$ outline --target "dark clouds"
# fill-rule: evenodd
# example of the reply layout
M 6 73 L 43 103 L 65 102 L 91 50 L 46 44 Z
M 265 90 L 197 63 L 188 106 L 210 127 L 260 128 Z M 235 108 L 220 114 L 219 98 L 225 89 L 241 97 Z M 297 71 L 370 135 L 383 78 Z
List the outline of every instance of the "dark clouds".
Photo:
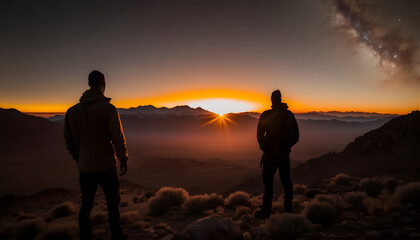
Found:
M 331 15 L 331 21 L 337 32 L 346 38 L 353 46 L 364 54 L 370 55 L 372 61 L 376 61 L 382 69 L 387 80 L 406 80 L 420 82 L 419 66 L 416 62 L 416 55 L 418 48 L 418 44 L 414 39 L 397 27 L 389 24 L 385 24 L 382 18 L 387 16 L 380 16 L 380 8 L 383 6 L 379 4 L 372 4 L 365 1 L 337 0 L 339 1 L 330 1 L 332 10 Z M 401 17 L 394 20 L 401 21 Z

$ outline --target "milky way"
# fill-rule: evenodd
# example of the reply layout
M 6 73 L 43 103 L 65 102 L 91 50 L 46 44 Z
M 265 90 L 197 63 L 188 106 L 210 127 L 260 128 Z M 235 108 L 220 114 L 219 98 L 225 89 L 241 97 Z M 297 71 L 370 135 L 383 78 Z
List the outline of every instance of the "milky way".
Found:
M 361 1 L 339 0 L 341 1 L 331 1 L 331 21 L 338 33 L 344 35 L 354 47 L 361 51 L 366 51 L 373 56 L 372 60 L 379 64 L 389 78 L 394 80 L 398 79 L 413 80 L 420 82 L 419 65 L 415 62 L 414 58 L 418 47 L 415 41 L 411 38 L 406 36 L 403 31 L 394 27 L 388 26 L 379 22 L 375 15 L 379 6 L 365 3 Z

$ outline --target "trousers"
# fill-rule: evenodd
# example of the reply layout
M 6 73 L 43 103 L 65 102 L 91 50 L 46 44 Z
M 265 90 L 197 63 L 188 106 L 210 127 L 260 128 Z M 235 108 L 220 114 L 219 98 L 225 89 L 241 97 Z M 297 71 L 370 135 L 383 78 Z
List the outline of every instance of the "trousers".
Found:
M 79 179 L 82 196 L 82 202 L 79 214 L 79 226 L 80 236 L 82 240 L 89 240 L 93 239 L 93 236 L 90 219 L 91 212 L 93 205 L 96 192 L 98 185 L 100 185 L 104 193 L 106 201 L 108 213 L 110 230 L 111 228 L 112 239 L 124 239 L 124 235 L 121 227 L 120 220 L 119 206 L 120 200 L 119 186 L 120 186 L 116 168 L 111 168 L 113 169 L 101 172 L 80 172 L 80 177 Z
M 286 154 L 282 154 L 281 157 L 275 157 L 268 154 L 263 154 L 263 166 L 262 175 L 264 187 L 263 206 L 263 210 L 267 218 L 271 215 L 272 202 L 273 196 L 273 183 L 274 177 L 278 169 L 279 173 L 281 182 L 284 189 L 284 206 L 285 212 L 292 212 L 293 189 L 293 185 L 291 180 L 290 171 L 290 158 L 288 153 Z

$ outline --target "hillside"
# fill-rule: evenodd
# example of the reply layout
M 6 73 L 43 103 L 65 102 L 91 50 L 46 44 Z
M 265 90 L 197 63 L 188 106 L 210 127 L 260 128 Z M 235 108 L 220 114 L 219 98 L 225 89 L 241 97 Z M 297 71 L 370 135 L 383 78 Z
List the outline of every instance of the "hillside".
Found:
M 13 154 L 30 151 L 33 152 L 42 152 L 54 150 L 65 150 L 64 146 L 63 131 L 63 126 L 60 124 L 52 122 L 44 118 L 24 114 L 15 109 L 4 109 L 0 108 L 0 151 L 1 155 Z
M 344 173 L 359 177 L 394 175 L 400 178 L 407 179 L 418 179 L 420 175 L 420 111 L 414 111 L 410 114 L 401 116 L 391 120 L 379 128 L 371 131 L 356 139 L 351 143 L 340 153 L 330 153 L 317 158 L 312 159 L 294 169 L 292 173 L 295 182 L 304 183 L 314 183 L 324 178 L 332 177 L 338 173 Z

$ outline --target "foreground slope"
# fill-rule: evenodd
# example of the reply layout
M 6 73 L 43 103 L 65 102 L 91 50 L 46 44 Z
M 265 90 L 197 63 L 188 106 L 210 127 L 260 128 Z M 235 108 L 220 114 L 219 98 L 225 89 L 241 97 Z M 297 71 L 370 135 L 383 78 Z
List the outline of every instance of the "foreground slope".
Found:
M 296 182 L 307 183 L 314 183 L 324 178 L 332 177 L 338 173 L 345 173 L 359 177 L 394 175 L 400 178 L 407 179 L 419 179 L 420 173 L 420 111 L 414 111 L 411 113 L 391 120 L 379 128 L 371 131 L 356 139 L 345 148 L 343 152 L 337 153 L 330 153 L 317 158 L 312 159 L 296 168 L 292 172 L 292 177 Z

